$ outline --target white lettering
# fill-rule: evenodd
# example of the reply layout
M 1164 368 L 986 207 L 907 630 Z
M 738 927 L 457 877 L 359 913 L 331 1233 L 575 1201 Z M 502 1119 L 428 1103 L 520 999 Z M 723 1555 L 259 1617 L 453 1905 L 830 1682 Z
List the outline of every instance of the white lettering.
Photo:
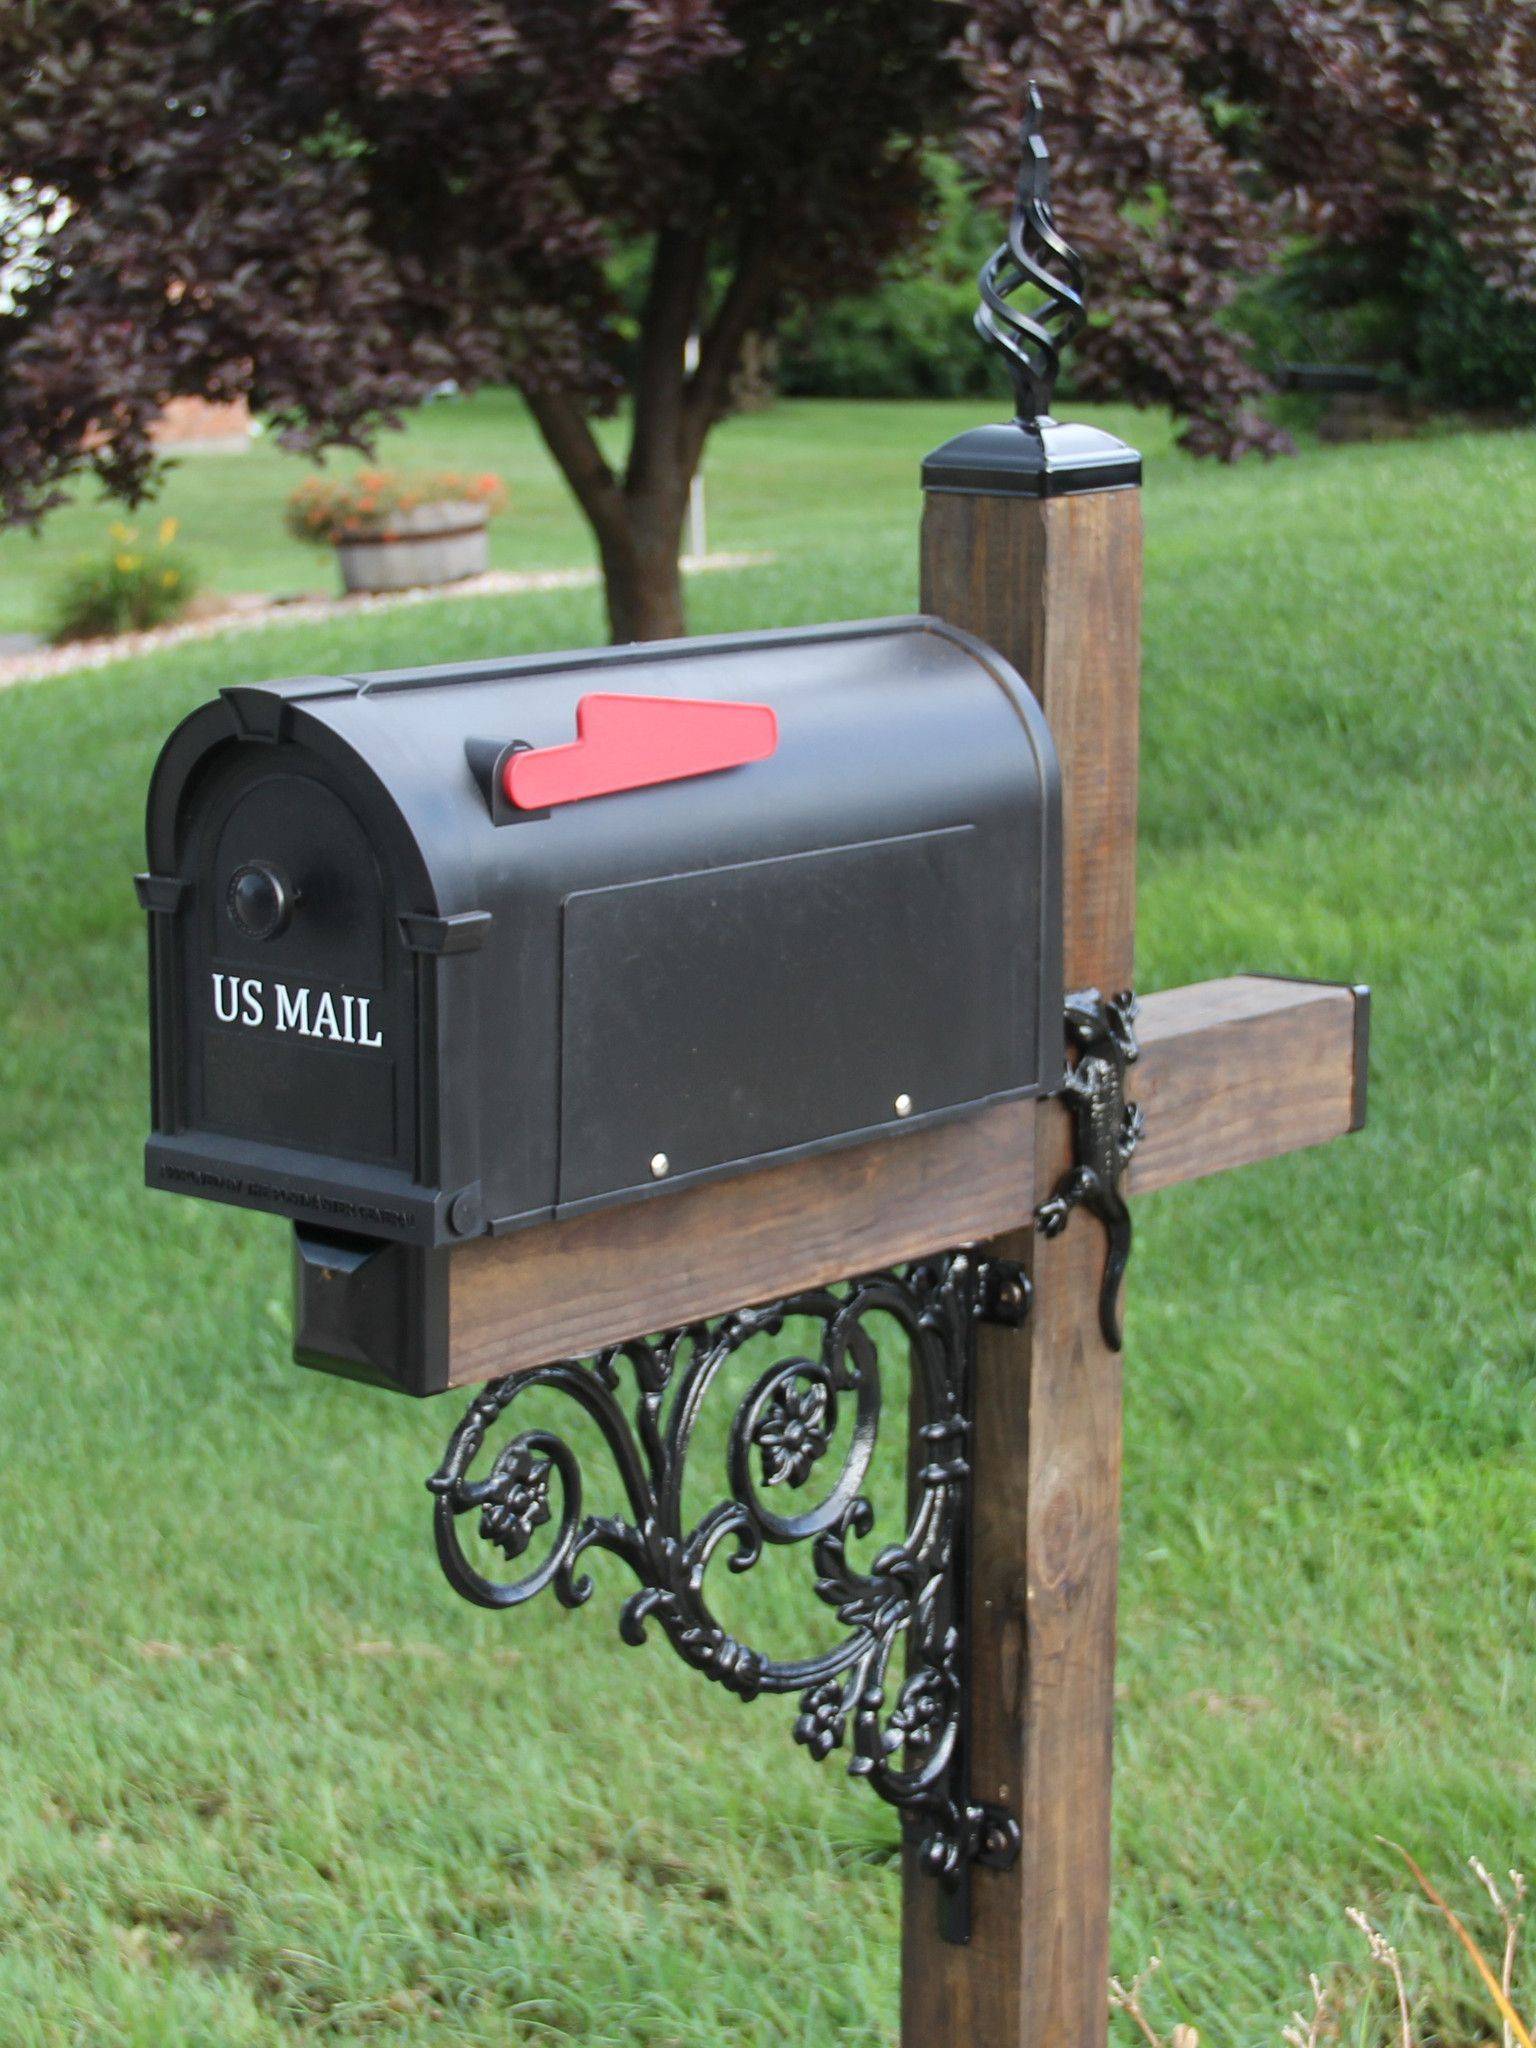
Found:
M 303 1037 L 375 1049 L 383 1048 L 384 1033 L 371 1027 L 371 998 L 302 987 L 294 989 L 275 983 L 271 991 L 275 1001 L 272 1021 L 276 1032 L 293 1032 Z M 263 979 L 212 973 L 214 1015 L 219 1023 L 258 1028 L 268 1023 L 268 989 Z
M 292 992 L 280 986 L 276 990 L 276 1028 L 279 1032 L 294 1028 L 302 1035 L 312 1035 L 309 1019 L 309 989 L 303 988 Z

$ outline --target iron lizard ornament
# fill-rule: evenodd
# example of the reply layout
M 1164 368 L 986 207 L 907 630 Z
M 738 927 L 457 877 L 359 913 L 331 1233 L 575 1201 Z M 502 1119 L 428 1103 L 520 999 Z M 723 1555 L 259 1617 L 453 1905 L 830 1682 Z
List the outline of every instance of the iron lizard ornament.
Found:
M 1130 990 L 1105 999 L 1097 989 L 1087 989 L 1068 996 L 1065 1014 L 1069 1046 L 1077 1048 L 1077 1058 L 1067 1077 L 1063 1092 L 1074 1119 L 1075 1162 L 1054 1193 L 1037 1211 L 1036 1225 L 1047 1238 L 1062 1234 L 1075 1208 L 1084 1207 L 1106 1226 L 1108 1245 L 1099 1301 L 1099 1321 L 1105 1341 L 1115 1351 L 1123 1345 L 1118 1302 L 1132 1244 L 1132 1218 L 1120 1184 L 1145 1128 L 1140 1106 L 1126 1099 L 1126 1074 L 1140 1055 L 1134 1026 L 1139 1006 Z

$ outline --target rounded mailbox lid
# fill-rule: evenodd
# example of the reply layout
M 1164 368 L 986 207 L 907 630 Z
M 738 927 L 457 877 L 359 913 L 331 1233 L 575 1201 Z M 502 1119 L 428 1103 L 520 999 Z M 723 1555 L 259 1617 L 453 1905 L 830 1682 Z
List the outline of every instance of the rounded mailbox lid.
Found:
M 662 1196 L 690 1182 L 924 1123 L 1058 1085 L 1062 1068 L 1060 794 L 1055 752 L 1040 708 L 1009 664 L 967 635 L 919 617 L 233 688 L 168 741 L 151 791 L 149 829 L 157 1090 L 151 1178 L 296 1217 L 434 1246 L 619 1199 Z
M 1057 1086 L 1061 1071 L 1060 792 L 1054 745 L 1037 701 L 1001 656 L 940 621 L 910 617 L 390 672 L 312 706 L 392 787 L 444 894 L 489 912 L 477 1110 L 487 1214 L 495 1227 L 668 1190 L 743 1166 L 918 1125 L 1002 1097 Z M 648 744 L 661 707 L 739 710 L 765 722 L 760 742 L 733 762 L 641 778 L 616 758 L 586 788 L 563 778 L 593 735 L 592 705 L 618 706 Z M 562 769 L 551 788 L 523 767 L 544 760 Z

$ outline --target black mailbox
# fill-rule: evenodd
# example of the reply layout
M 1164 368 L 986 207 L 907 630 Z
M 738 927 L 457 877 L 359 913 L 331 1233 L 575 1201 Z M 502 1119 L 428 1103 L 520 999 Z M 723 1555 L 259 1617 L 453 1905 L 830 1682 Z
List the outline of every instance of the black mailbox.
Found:
M 1002 658 L 942 622 L 912 619 L 229 689 L 191 715 L 166 742 L 151 785 L 142 902 L 150 914 L 154 1092 L 149 1184 L 290 1216 L 299 1227 L 299 1257 L 331 1281 L 332 1329 L 300 1334 L 302 1355 L 420 1389 L 434 1380 L 390 1335 L 446 1246 L 1054 1089 L 1061 1083 L 1060 799 L 1054 748 L 1038 704 Z M 391 1276 L 364 1289 L 348 1279 L 373 1262 Z M 387 1245 L 415 1247 L 420 1259 L 374 1260 Z

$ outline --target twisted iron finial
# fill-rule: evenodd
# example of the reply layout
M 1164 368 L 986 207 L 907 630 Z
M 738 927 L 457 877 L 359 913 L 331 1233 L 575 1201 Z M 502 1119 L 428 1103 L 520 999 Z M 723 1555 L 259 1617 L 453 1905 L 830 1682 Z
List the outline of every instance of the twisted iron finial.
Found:
M 1014 387 L 1019 422 L 1030 426 L 1049 413 L 1062 352 L 1085 323 L 1082 261 L 1054 227 L 1049 152 L 1040 130 L 1044 104 L 1032 81 L 1020 133 L 1023 158 L 1008 235 L 978 275 L 981 303 L 975 315 L 975 328 L 983 341 L 1002 355 Z M 1042 295 L 1026 312 L 1008 301 L 1025 285 Z

